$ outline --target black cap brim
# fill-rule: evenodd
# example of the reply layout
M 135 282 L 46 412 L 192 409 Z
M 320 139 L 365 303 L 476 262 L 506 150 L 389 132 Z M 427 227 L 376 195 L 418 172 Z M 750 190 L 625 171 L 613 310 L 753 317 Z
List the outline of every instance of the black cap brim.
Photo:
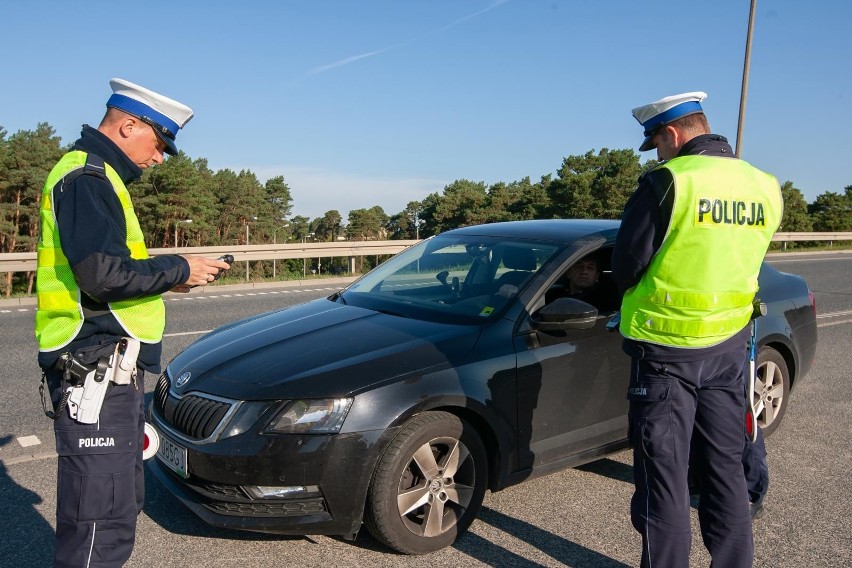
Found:
M 640 151 L 643 152 L 651 150 L 655 148 L 655 146 L 652 141 L 654 134 L 646 137 L 643 141 L 639 148 Z
M 175 142 L 173 140 L 162 134 L 155 128 L 153 128 L 154 131 L 161 140 L 166 144 L 165 153 L 172 155 L 177 155 L 178 153 Z

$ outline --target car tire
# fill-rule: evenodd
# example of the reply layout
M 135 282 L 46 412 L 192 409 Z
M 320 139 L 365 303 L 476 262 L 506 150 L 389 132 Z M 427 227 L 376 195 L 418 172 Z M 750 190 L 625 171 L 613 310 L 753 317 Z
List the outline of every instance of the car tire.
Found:
M 483 500 L 487 482 L 487 457 L 482 440 L 472 426 L 453 414 L 442 412 L 425 412 L 415 416 L 404 425 L 389 444 L 377 466 L 368 493 L 365 520 L 369 530 L 376 539 L 392 549 L 407 554 L 422 554 L 435 551 L 451 545 L 472 523 Z
M 787 406 L 790 389 L 790 376 L 786 361 L 780 353 L 771 347 L 761 347 L 756 359 L 756 372 L 755 389 L 753 400 L 758 424 L 762 429 L 764 437 L 768 437 L 780 426 Z

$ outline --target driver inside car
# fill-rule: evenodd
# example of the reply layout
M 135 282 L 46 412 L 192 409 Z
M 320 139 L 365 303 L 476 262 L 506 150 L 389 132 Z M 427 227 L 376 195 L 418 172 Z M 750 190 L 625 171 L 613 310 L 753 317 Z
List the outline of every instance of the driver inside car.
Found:
M 572 265 L 554 286 L 547 293 L 546 303 L 549 303 L 560 297 L 572 297 L 590 304 L 595 307 L 601 312 L 608 312 L 617 310 L 619 306 L 619 300 L 618 295 L 607 274 L 602 271 L 601 252 L 596 252 L 585 256 Z

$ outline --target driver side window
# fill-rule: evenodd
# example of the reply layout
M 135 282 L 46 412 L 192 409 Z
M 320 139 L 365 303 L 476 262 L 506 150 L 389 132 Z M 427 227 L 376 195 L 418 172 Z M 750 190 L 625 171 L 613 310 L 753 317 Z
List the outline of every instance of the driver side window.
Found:
M 563 273 L 545 293 L 545 305 L 550 303 L 561 297 L 572 297 L 583 301 L 597 308 L 599 314 L 606 314 L 614 312 L 620 309 L 621 299 L 612 277 L 611 268 L 611 261 L 612 247 L 605 247 L 583 257 L 572 264 Z

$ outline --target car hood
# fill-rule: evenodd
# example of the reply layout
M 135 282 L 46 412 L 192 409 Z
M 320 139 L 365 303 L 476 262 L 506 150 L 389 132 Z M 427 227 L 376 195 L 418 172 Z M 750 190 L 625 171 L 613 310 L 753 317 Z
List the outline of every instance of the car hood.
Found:
M 173 388 L 180 394 L 197 391 L 233 399 L 252 400 L 329 397 L 356 394 L 376 383 L 441 368 L 461 359 L 473 348 L 480 331 L 479 326 L 464 326 L 410 319 L 320 299 L 294 307 L 267 313 L 224 326 L 199 339 L 174 358 L 168 366 Z M 190 374 L 185 384 L 177 387 L 177 378 Z

